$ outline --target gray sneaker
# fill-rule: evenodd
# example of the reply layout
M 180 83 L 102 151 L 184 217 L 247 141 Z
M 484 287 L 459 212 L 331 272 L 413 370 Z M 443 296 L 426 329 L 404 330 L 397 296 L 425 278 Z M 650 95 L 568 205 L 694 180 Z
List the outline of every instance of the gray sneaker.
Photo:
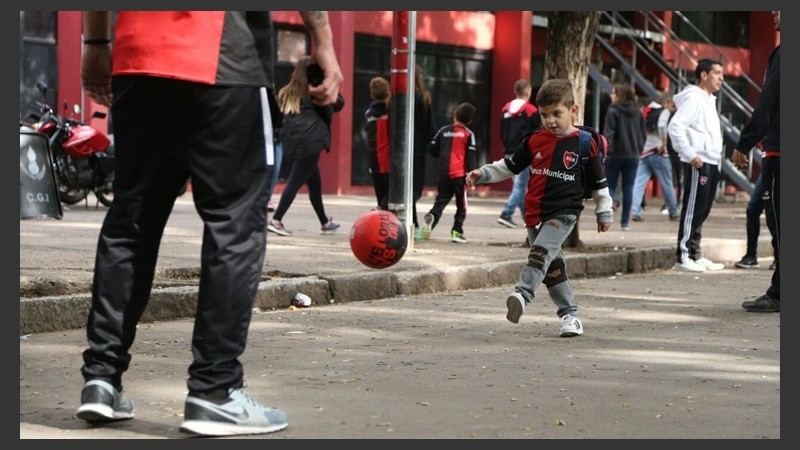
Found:
M 180 431 L 197 435 L 208 436 L 221 436 L 271 433 L 288 427 L 288 415 L 283 411 L 265 406 L 245 393 L 243 388 L 229 389 L 226 396 L 220 399 L 212 399 L 213 394 L 203 398 L 191 395 L 187 396 L 185 403 L 184 420 L 180 426 Z
M 124 393 L 116 390 L 110 383 L 102 380 L 90 380 L 85 383 L 81 393 L 81 405 L 78 410 L 76 416 L 79 418 L 88 422 L 104 422 L 129 419 L 134 418 L 134 402 L 128 399 Z
M 290 236 L 293 234 L 285 228 L 282 222 L 270 219 L 267 226 L 268 231 L 275 233 L 282 236 Z
M 325 235 L 333 234 L 340 228 L 340 224 L 336 223 L 332 221 L 332 217 L 330 217 L 327 223 L 321 226 L 321 229 L 320 234 Z

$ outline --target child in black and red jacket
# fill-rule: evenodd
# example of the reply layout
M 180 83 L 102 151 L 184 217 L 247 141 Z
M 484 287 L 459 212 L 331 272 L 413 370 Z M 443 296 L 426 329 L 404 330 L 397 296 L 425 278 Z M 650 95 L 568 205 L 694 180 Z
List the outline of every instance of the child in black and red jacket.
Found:
M 526 136 L 517 147 L 513 154 L 468 173 L 465 180 L 468 186 L 501 181 L 528 169 L 531 174 L 527 193 L 525 197 L 526 207 L 525 219 L 530 247 L 527 262 L 521 273 L 515 290 L 506 299 L 508 321 L 517 324 L 540 284 L 544 283 L 561 319 L 560 337 L 580 336 L 584 332 L 567 274 L 562 247 L 563 243 L 576 225 L 584 206 L 585 191 L 590 190 L 595 203 L 598 233 L 608 231 L 613 221 L 612 203 L 604 172 L 601 149 L 607 144 L 605 138 L 594 130 L 574 126 L 578 108 L 575 103 L 572 84 L 567 79 L 550 79 L 543 84 L 536 97 L 543 127 Z M 581 135 L 588 132 L 587 158 L 584 162 L 581 146 Z
M 390 161 L 390 125 L 388 113 L 389 107 L 389 100 L 391 95 L 389 82 L 384 77 L 375 77 L 370 80 L 369 88 L 372 101 L 365 113 L 365 130 L 367 135 L 368 151 L 368 167 L 371 175 L 377 201 L 378 208 L 382 210 L 388 210 L 389 177 Z
M 475 135 L 468 127 L 474 119 L 476 110 L 475 106 L 469 103 L 462 103 L 455 110 L 453 123 L 440 128 L 435 135 L 429 145 L 429 151 L 438 161 L 439 180 L 437 187 L 438 192 L 432 208 L 424 217 L 424 224 L 421 230 L 423 239 L 429 239 L 431 231 L 438 224 L 444 209 L 454 196 L 456 200 L 456 211 L 453 225 L 451 229 L 451 241 L 457 243 L 468 243 L 464 236 L 463 225 L 467 211 L 467 204 L 465 184 L 465 175 L 472 170 L 477 167 L 476 142 Z

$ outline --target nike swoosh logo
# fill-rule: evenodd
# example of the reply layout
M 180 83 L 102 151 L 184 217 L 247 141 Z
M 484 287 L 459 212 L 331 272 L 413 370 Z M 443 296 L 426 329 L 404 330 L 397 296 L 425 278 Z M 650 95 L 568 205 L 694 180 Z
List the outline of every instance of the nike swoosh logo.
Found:
M 209 402 L 205 402 L 204 407 L 232 420 L 237 421 L 245 421 L 249 419 L 249 414 L 245 408 L 241 405 L 236 405 L 235 409 L 231 409 Z

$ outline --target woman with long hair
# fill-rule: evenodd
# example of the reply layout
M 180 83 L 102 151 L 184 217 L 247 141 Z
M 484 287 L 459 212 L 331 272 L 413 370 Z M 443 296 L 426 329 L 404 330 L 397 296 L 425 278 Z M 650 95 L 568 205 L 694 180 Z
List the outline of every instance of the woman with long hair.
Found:
M 415 72 L 414 112 L 413 163 L 413 222 L 415 230 L 414 239 L 418 240 L 423 239 L 417 216 L 417 202 L 421 198 L 424 185 L 426 163 L 427 145 L 433 137 L 436 131 L 433 119 L 431 96 L 424 82 L 424 72 L 422 66 L 416 65 Z
M 344 107 L 344 99 L 340 93 L 335 104 L 322 107 L 314 105 L 308 93 L 309 81 L 307 77 L 307 71 L 312 63 L 306 56 L 298 61 L 289 81 L 278 93 L 278 103 L 284 115 L 282 131 L 283 135 L 284 158 L 291 163 L 291 168 L 277 207 L 272 217 L 268 222 L 268 231 L 284 236 L 291 236 L 281 221 L 293 202 L 299 190 L 304 184 L 308 187 L 309 199 L 321 225 L 320 234 L 333 234 L 341 226 L 326 214 L 322 199 L 322 183 L 318 162 L 322 151 L 330 152 L 331 132 L 330 127 L 333 114 Z

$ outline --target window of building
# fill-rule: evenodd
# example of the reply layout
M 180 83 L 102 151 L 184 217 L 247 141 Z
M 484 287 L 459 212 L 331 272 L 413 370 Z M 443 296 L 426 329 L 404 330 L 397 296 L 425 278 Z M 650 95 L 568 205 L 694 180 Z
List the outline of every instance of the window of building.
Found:
M 681 39 L 692 42 L 707 42 L 704 37 L 718 46 L 739 47 L 749 47 L 749 27 L 750 11 L 675 11 L 672 23 L 673 30 Z

